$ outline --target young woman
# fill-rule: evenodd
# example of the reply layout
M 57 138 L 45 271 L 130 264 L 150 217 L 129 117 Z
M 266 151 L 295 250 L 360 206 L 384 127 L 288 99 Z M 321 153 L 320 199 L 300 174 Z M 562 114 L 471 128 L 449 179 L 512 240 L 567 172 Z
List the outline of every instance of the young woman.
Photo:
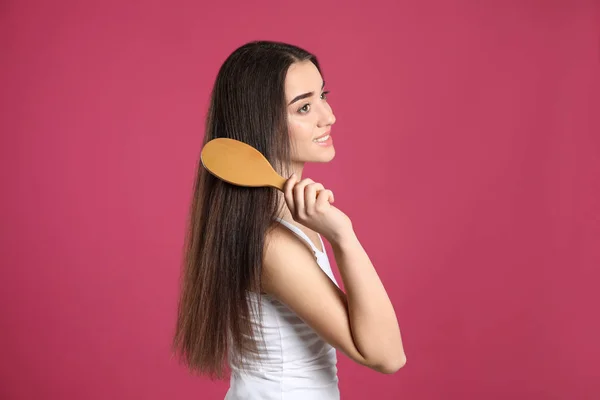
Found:
M 295 400 L 339 399 L 335 348 L 362 365 L 383 373 L 394 373 L 406 363 L 395 312 L 382 283 L 355 233 L 350 219 L 333 205 L 335 196 L 321 184 L 301 177 L 306 162 L 329 162 L 334 156 L 332 126 L 335 122 L 316 57 L 301 48 L 283 43 L 261 41 L 246 44 L 233 52 L 220 69 L 213 90 L 207 119 L 204 143 L 218 137 L 233 138 L 249 144 L 259 150 L 283 176 L 289 177 L 283 193 L 271 188 L 246 188 L 233 186 L 217 179 L 199 165 L 191 210 L 174 347 L 191 370 L 221 378 L 228 361 L 230 372 L 230 387 L 225 399 Z M 322 236 L 331 244 L 346 292 L 340 290 L 334 277 L 323 245 Z

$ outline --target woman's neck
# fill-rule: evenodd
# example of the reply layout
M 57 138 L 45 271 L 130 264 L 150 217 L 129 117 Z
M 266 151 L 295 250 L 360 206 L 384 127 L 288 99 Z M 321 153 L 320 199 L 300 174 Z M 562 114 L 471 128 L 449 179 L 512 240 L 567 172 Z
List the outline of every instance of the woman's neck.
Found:
M 295 174 L 298 181 L 302 179 L 303 170 L 304 170 L 305 163 L 301 162 L 293 162 L 290 169 L 291 170 L 290 175 L 293 173 Z M 288 177 L 285 178 L 289 178 L 289 175 Z

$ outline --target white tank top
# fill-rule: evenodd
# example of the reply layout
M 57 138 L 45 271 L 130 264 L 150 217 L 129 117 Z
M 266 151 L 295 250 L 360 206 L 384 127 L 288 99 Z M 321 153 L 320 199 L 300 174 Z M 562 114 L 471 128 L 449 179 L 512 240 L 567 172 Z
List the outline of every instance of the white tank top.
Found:
M 230 360 L 231 374 L 230 387 L 224 400 L 332 400 L 340 398 L 338 386 L 336 350 L 327 343 L 310 327 L 293 312 L 282 303 L 270 296 L 251 293 L 249 299 L 253 306 L 260 300 L 262 307 L 262 315 L 260 319 L 254 314 L 253 324 L 256 330 L 262 325 L 263 340 L 257 343 L 262 358 L 258 361 L 248 361 L 249 369 L 242 371 Z M 278 219 L 281 224 L 289 229 L 308 244 L 311 248 L 319 266 L 337 286 L 327 254 L 318 250 L 303 231 L 286 221 Z M 323 250 L 323 241 L 319 235 Z

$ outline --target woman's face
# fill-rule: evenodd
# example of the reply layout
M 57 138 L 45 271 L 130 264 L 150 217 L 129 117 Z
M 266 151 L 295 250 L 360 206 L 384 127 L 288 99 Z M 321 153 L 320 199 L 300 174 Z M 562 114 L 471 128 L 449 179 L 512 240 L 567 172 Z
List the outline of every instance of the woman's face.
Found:
M 292 148 L 291 160 L 296 163 L 313 162 L 329 162 L 334 158 L 335 154 L 331 132 L 331 127 L 336 120 L 331 108 L 326 99 L 326 92 L 324 92 L 324 82 L 316 66 L 310 61 L 293 63 L 288 70 L 285 82 L 285 94 L 287 107 L 288 127 Z

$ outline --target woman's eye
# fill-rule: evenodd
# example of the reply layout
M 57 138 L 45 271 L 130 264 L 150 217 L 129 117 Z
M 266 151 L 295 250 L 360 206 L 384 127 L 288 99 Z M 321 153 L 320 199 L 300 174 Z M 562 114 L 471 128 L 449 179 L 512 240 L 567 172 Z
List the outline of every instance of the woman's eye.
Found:
M 310 104 L 306 104 L 298 110 L 300 113 L 304 113 L 304 114 L 308 112 L 310 109 Z
M 327 98 L 328 93 L 329 95 L 329 91 L 326 91 L 321 94 L 321 98 L 322 100 L 326 100 Z

